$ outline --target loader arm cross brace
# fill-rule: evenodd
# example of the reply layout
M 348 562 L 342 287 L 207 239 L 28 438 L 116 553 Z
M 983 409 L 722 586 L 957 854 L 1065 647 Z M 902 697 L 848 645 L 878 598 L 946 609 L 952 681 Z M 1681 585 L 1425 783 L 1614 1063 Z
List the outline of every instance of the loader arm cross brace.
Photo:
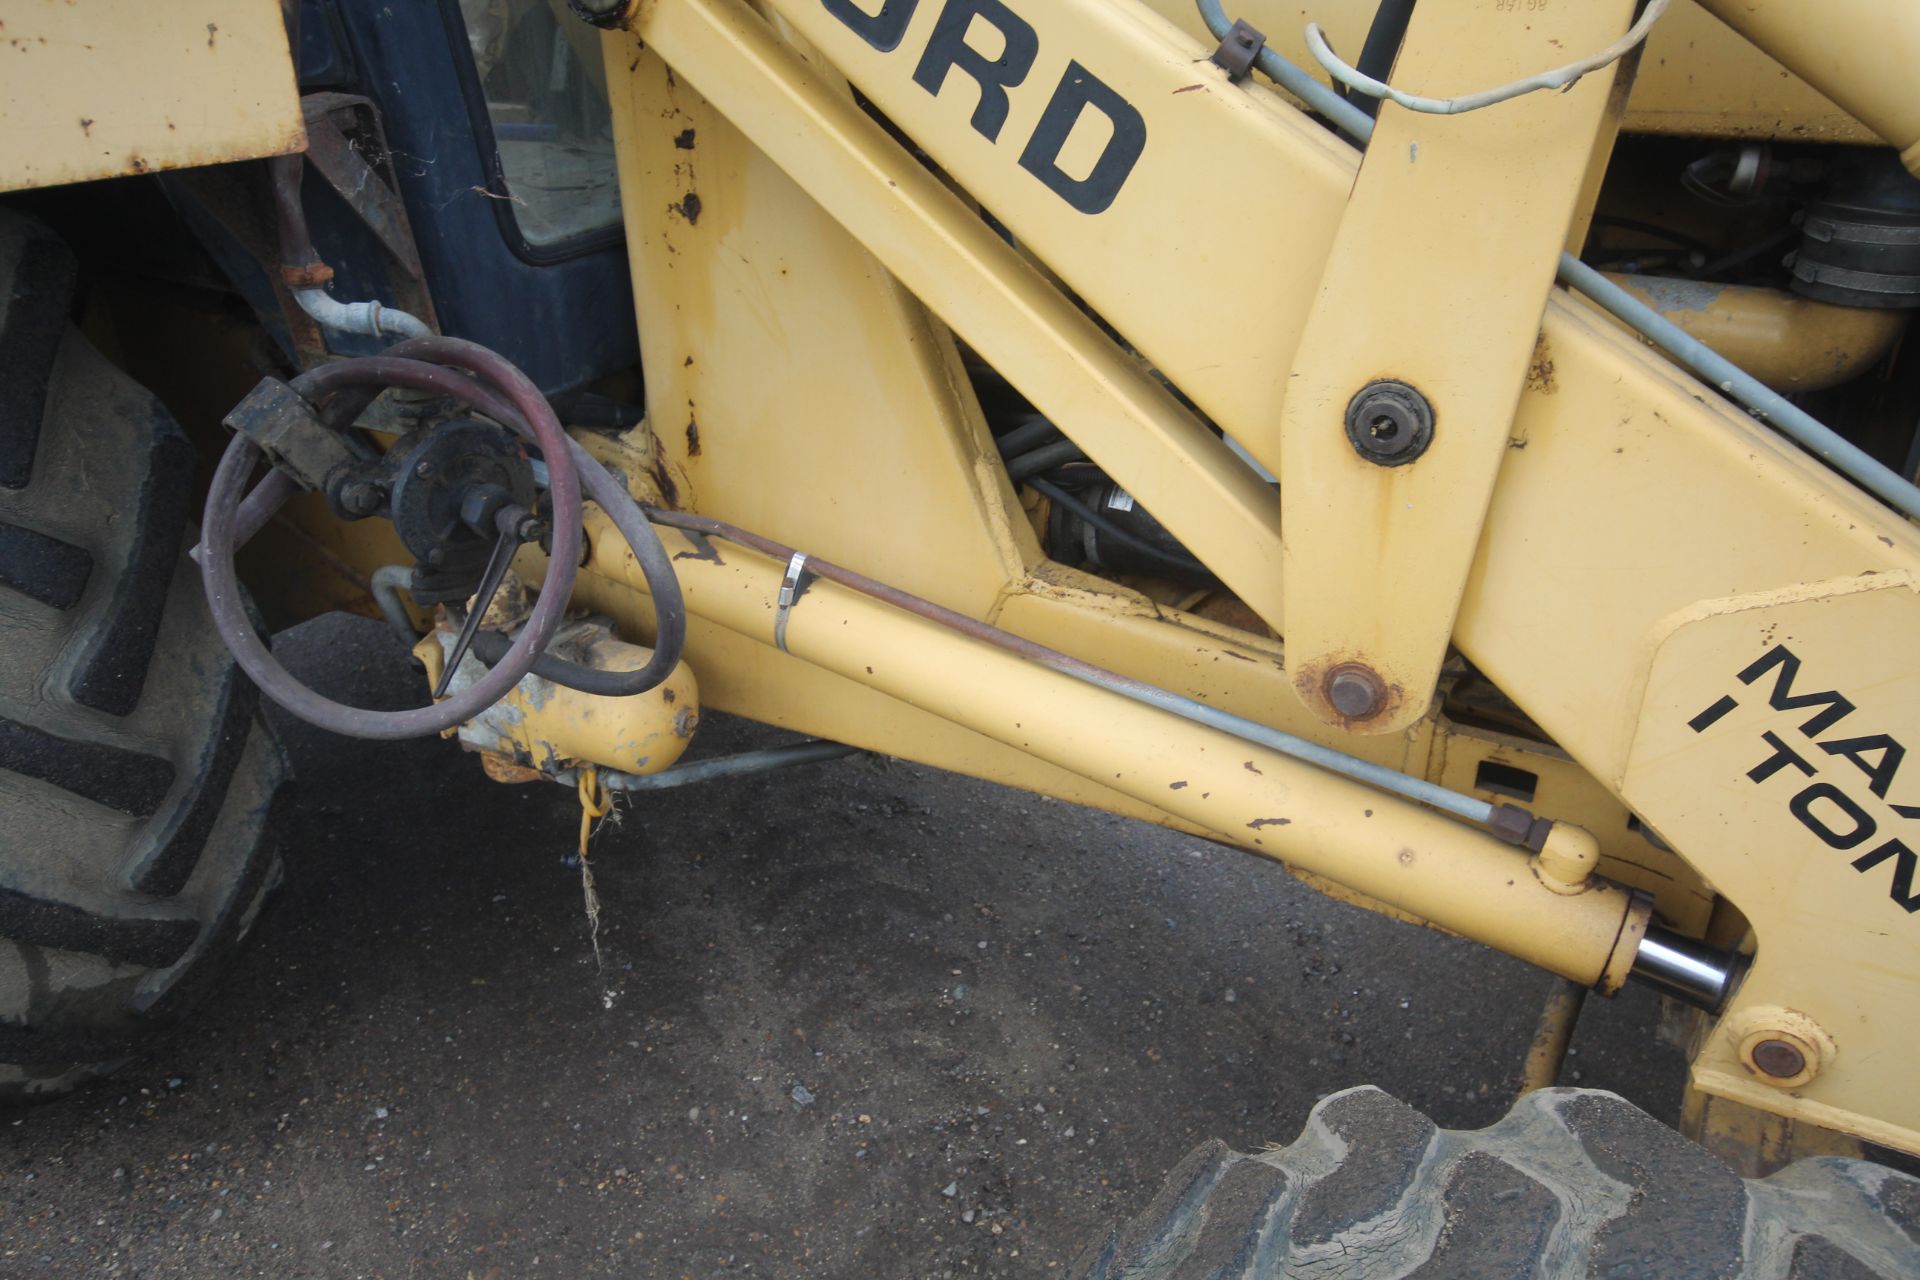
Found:
M 1429 711 L 1435 676 L 1449 643 L 1501 688 L 1640 825 L 1635 845 L 1603 832 L 1603 871 L 1653 892 L 1663 914 L 1702 934 L 1714 892 L 1735 906 L 1754 965 L 1694 1059 L 1694 1082 L 1709 1093 L 1920 1151 L 1920 1100 L 1908 1086 L 1920 976 L 1919 777 L 1899 765 L 1920 727 L 1920 679 L 1909 656 L 1920 627 L 1920 536 L 1904 521 L 1549 281 L 1556 256 L 1583 220 L 1619 114 L 1614 72 L 1462 118 L 1419 117 L 1388 104 L 1366 160 L 1256 76 L 1235 83 L 1201 44 L 1140 0 L 639 0 L 604 41 L 658 467 L 680 505 L 746 525 L 1029 639 L 1415 773 L 1447 774 L 1464 738 Z M 689 547 L 684 564 L 695 663 L 715 705 L 1226 839 L 1338 882 L 1346 867 L 1374 901 L 1590 978 L 1605 964 L 1576 895 L 1526 905 L 1461 890 L 1478 855 L 1417 835 L 1428 816 L 1383 796 L 1321 802 L 1276 784 L 1273 814 L 1250 818 L 1222 779 L 1260 766 L 1085 699 L 1069 734 L 1038 727 L 1050 708 L 968 685 L 997 667 L 913 657 L 894 623 L 816 587 L 787 612 L 783 654 L 770 633 L 780 566 Z M 1012 383 L 1290 644 L 1164 609 L 1045 560 L 989 440 L 954 337 Z M 1539 16 L 1439 0 L 1416 17 L 1395 83 L 1438 93 L 1552 65 L 1540 41 L 1600 48 L 1632 21 L 1625 2 Z M 1431 411 L 1432 444 L 1402 466 L 1377 466 L 1348 432 L 1355 395 L 1382 379 L 1413 388 Z M 616 552 L 595 547 L 576 593 L 617 613 L 645 610 Z M 1787 1035 L 1809 1047 L 1812 1074 L 1783 1088 L 1753 1068 L 1752 1045 Z M 1331 675 L 1367 671 L 1379 702 L 1333 701 Z M 1404 850 L 1404 877 L 1364 855 Z M 1221 436 L 1279 477 L 1280 496 Z M 1017 687 L 1069 706 L 1053 685 Z

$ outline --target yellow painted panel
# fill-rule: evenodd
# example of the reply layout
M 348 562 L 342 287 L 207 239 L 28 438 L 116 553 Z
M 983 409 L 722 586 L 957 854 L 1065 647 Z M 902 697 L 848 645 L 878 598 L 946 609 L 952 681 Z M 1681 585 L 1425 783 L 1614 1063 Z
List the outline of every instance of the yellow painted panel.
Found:
M 1842 1110 L 1864 1110 L 1876 1118 L 1861 1135 L 1911 1151 L 1920 1149 L 1920 1106 L 1913 1097 L 1913 1059 L 1905 1052 L 1876 1051 L 1868 1027 L 1911 1016 L 1920 963 L 1920 881 L 1920 765 L 1903 765 L 1906 745 L 1920 741 L 1920 674 L 1906 645 L 1875 643 L 1869 637 L 1911 637 L 1920 627 L 1920 597 L 1913 574 L 1877 574 L 1706 604 L 1684 612 L 1658 634 L 1637 735 L 1623 784 L 1629 800 L 1676 814 L 1667 834 L 1686 845 L 1746 916 L 1759 943 L 1755 968 L 1696 1062 L 1697 1079 L 1707 1090 L 1777 1108 L 1783 1091 L 1740 1062 L 1737 1033 L 1769 1020 L 1767 1009 L 1786 1009 L 1814 1019 L 1836 1047 L 1829 1065 L 1791 1091 L 1806 1118 L 1825 1124 Z
M 277 0 L 3 0 L 0 4 L 0 189 L 20 189 L 290 153 L 304 148 L 305 135 L 286 34 Z
M 1282 513 L 1286 640 L 1297 693 L 1318 718 L 1362 734 L 1400 730 L 1424 716 L 1446 654 L 1454 618 L 1579 191 L 1609 114 L 1614 73 L 1609 67 L 1563 92 L 1534 94 L 1487 110 L 1437 120 L 1392 104 L 1383 106 L 1297 351 L 1279 431 L 1280 475 L 1310 482 L 1290 484 Z M 1631 0 L 1604 0 L 1488 19 L 1486 0 L 1426 0 L 1414 13 L 1395 75 L 1410 92 L 1434 96 L 1517 81 L 1569 50 L 1606 47 L 1631 25 Z M 1371 383 L 1402 383 L 1431 408 L 1431 443 L 1424 452 L 1390 466 L 1361 456 L 1347 421 L 1350 405 Z M 1342 678 L 1362 694 L 1352 705 L 1337 708 L 1329 690 Z M 1395 428 L 1397 444 L 1414 437 L 1409 423 Z
M 742 522 L 971 613 L 990 611 L 1004 585 L 1040 556 L 1031 529 L 1000 511 L 1011 490 L 976 480 L 977 469 L 999 465 L 948 333 L 861 246 L 685 81 L 618 32 L 605 44 L 623 190 L 642 194 L 623 200 L 652 426 L 672 476 L 668 504 Z M 813 412 L 832 420 L 846 438 L 792 426 Z
M 1301 305 L 1319 278 L 1357 162 L 1350 146 L 1271 97 L 1241 92 L 1184 37 L 1139 4 L 1094 0 L 1057 0 L 1013 6 L 1034 33 L 1033 65 L 1008 93 L 1004 122 L 975 125 L 979 92 L 968 76 L 955 70 L 932 95 L 915 76 L 944 5 L 920 4 L 893 50 L 881 52 L 815 0 L 771 0 L 770 6 L 819 47 L 850 80 L 1053 271 L 1215 421 L 1260 454 L 1254 436 L 1271 434 L 1285 392 L 1287 365 L 1305 319 Z M 1075 207 L 1021 164 L 1061 84 L 1089 76 L 1136 108 L 1143 118 L 1144 147 L 1109 205 L 1094 214 Z M 1178 530 L 1272 624 L 1276 610 Z M 1089 405 L 1058 424 L 1075 438 L 1101 415 Z M 989 34 L 975 37 L 981 49 L 993 49 Z

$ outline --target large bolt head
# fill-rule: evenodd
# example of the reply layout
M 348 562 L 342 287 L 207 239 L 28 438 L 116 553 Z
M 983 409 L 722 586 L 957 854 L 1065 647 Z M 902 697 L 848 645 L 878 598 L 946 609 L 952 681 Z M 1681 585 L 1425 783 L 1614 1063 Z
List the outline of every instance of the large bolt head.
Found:
M 1804 1053 L 1796 1046 L 1782 1039 L 1767 1039 L 1754 1046 L 1750 1053 L 1754 1065 L 1765 1075 L 1778 1079 L 1797 1077 L 1806 1071 L 1807 1063 Z
M 1382 707 L 1385 691 L 1379 677 L 1358 665 L 1339 667 L 1329 674 L 1325 684 L 1325 695 L 1335 711 L 1348 720 L 1364 720 L 1376 714 Z
M 1352 399 L 1346 412 L 1346 433 L 1359 456 L 1380 466 L 1400 466 L 1414 461 L 1426 451 L 1433 439 L 1434 417 L 1431 405 L 1418 390 L 1403 382 L 1382 379 L 1364 386 Z

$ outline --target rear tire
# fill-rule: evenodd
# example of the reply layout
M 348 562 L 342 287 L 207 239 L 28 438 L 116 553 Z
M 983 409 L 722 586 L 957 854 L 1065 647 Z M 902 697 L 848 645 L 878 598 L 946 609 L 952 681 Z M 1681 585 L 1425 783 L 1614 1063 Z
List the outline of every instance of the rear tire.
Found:
M 1912 1278 L 1920 1275 L 1920 1181 L 1868 1162 L 1834 1157 L 1801 1161 L 1763 1180 L 1743 1180 L 1713 1156 L 1614 1094 L 1586 1089 L 1549 1089 L 1526 1095 L 1497 1124 L 1480 1131 L 1441 1130 L 1419 1112 L 1369 1086 L 1322 1099 L 1294 1144 L 1255 1155 L 1237 1154 L 1215 1140 L 1189 1154 L 1148 1209 L 1079 1259 L 1070 1274 L 1085 1280 L 1249 1280 L 1272 1277 L 1644 1277 Z
M 108 363 L 69 323 L 76 268 L 67 246 L 41 224 L 0 209 L 0 1102 L 59 1093 L 126 1060 L 142 1040 L 180 1017 L 247 932 L 277 870 L 273 820 L 288 793 L 286 760 L 259 712 L 257 691 L 230 659 L 215 632 L 189 558 L 195 455 L 179 428 L 155 398 Z

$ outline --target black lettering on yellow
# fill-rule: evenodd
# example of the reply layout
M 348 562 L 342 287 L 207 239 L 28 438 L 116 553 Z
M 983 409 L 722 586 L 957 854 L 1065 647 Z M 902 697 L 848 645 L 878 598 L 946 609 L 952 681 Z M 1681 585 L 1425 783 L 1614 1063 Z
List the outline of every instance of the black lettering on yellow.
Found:
M 1082 214 L 1100 214 L 1110 207 L 1144 151 L 1147 133 L 1145 120 L 1132 104 L 1076 61 L 1071 62 L 1020 159 L 1020 165 Z M 1106 118 L 1113 132 L 1099 157 L 1084 176 L 1069 175 L 1059 165 L 1060 155 L 1076 125 L 1089 110 Z
M 1738 674 L 1743 684 L 1753 684 L 1770 670 L 1779 668 L 1769 698 L 1770 705 L 1776 710 L 1793 710 L 1812 707 L 1824 707 L 1800 725 L 1801 732 L 1809 737 L 1815 737 L 1855 710 L 1854 704 L 1836 691 L 1795 694 L 1791 691 L 1801 666 L 1798 657 L 1783 646 L 1776 645 Z
M 822 0 L 826 9 L 880 52 L 891 52 L 897 48 L 917 7 L 918 0 L 884 0 L 877 12 L 869 13 L 852 0 Z
M 1789 803 L 1790 810 L 1801 823 L 1821 838 L 1828 846 L 1837 850 L 1849 850 L 1870 839 L 1878 827 L 1874 818 L 1836 786 L 1825 782 L 1817 782 L 1797 793 Z M 1844 827 L 1835 826 L 1814 809 L 1818 801 L 1826 801 L 1846 823 Z
M 1762 733 L 1763 740 L 1774 748 L 1774 754 L 1749 771 L 1747 775 L 1752 782 L 1759 783 L 1763 782 L 1791 763 L 1802 775 L 1812 777 L 1816 772 L 1815 767 L 1788 747 L 1775 733 L 1767 731 Z
M 1869 736 L 1820 743 L 1821 749 L 1828 754 L 1847 758 L 1868 776 L 1870 790 L 1877 796 L 1885 799 L 1905 754 L 1903 745 L 1889 735 L 1878 734 Z M 1877 752 L 1878 760 L 1870 762 L 1867 757 Z
M 1025 81 L 1039 49 L 1035 29 L 998 0 L 948 0 L 913 76 L 916 83 L 937 97 L 941 92 L 950 70 L 958 69 L 976 81 L 981 95 L 970 120 L 975 130 L 990 141 L 997 141 L 1009 111 L 1008 90 Z M 990 58 L 967 43 L 967 38 L 977 16 L 998 30 L 1004 44 L 997 56 Z
M 1909 913 L 1920 912 L 1920 891 L 1915 891 L 1916 865 L 1920 860 L 1902 841 L 1895 839 L 1886 842 L 1854 860 L 1851 865 L 1858 871 L 1865 872 L 1890 859 L 1894 860 L 1889 896 Z

